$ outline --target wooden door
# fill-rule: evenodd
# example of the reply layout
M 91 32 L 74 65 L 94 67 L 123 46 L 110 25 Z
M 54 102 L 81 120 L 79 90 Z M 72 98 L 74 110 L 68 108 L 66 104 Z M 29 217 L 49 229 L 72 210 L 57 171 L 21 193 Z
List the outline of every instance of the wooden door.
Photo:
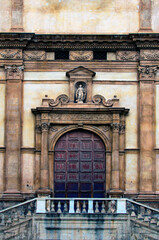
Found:
M 54 191 L 55 197 L 88 197 L 86 198 L 95 197 L 104 197 L 105 191 L 105 161 L 106 163 L 105 154 L 105 148 L 104 144 L 100 138 L 95 134 L 91 132 L 83 130 L 75 130 L 65 134 L 60 138 L 56 144 L 55 148 L 54 171 Z

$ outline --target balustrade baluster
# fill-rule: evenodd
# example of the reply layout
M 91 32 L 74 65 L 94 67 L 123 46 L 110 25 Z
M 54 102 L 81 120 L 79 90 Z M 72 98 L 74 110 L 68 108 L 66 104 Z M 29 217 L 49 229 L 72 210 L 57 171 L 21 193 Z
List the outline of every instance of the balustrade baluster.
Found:
M 82 213 L 86 213 L 86 204 L 84 200 L 83 202 L 83 208 Z
M 102 201 L 102 208 L 101 213 L 106 213 L 105 208 L 105 203 L 106 202 Z
M 61 203 L 62 202 L 58 201 L 58 208 L 57 213 L 62 213 L 61 208 Z
M 77 206 L 76 213 L 80 213 L 80 204 L 78 200 L 77 202 Z
M 95 213 L 99 213 L 99 206 L 98 201 L 96 201 L 95 208 Z
M 55 206 L 54 201 L 51 201 L 51 212 L 54 213 L 55 213 Z
M 67 213 L 68 211 L 67 202 L 65 202 L 64 205 L 64 212 Z

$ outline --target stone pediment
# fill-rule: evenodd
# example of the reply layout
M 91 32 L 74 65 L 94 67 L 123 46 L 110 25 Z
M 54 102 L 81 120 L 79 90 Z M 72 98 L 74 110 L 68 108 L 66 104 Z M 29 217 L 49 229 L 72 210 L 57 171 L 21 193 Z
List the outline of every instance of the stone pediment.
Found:
M 87 77 L 86 76 L 90 77 L 94 77 L 96 73 L 93 71 L 89 69 L 82 66 L 78 66 L 80 67 L 74 68 L 74 69 L 67 72 L 66 71 L 66 76 L 70 77 L 75 75 L 75 76 L 79 75 L 78 76 L 80 75 L 83 76 Z

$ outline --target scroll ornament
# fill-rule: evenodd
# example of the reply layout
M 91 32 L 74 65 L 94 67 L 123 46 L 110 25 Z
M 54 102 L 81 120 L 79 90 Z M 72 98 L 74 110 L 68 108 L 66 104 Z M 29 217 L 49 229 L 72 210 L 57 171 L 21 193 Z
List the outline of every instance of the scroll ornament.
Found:
M 113 102 L 112 99 L 110 99 L 106 100 L 102 95 L 95 95 L 92 100 L 93 103 L 98 104 L 102 104 L 106 107 L 112 107 L 113 106 Z
M 70 100 L 68 96 L 64 94 L 60 95 L 55 99 L 57 100 L 51 99 L 50 100 L 49 104 L 51 107 L 55 107 L 58 106 L 61 102 L 61 104 L 65 104 L 69 102 Z

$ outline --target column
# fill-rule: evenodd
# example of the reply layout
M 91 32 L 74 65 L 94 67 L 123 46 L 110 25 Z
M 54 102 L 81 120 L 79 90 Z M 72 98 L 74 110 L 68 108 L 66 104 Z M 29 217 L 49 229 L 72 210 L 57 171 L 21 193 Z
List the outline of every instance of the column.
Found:
M 139 66 L 138 70 L 139 72 L 139 86 L 140 96 L 139 94 L 140 100 L 140 104 L 139 106 L 140 110 L 140 114 L 139 118 L 140 122 L 140 133 L 139 137 L 140 141 L 140 196 L 141 198 L 146 196 L 147 195 L 151 196 L 154 192 L 155 174 L 153 171 L 154 165 L 155 164 L 154 155 L 155 138 L 154 131 L 155 109 L 155 90 L 154 85 L 155 75 L 157 70 L 157 66 L 147 65 L 145 66 Z
M 21 181 L 20 177 L 21 167 L 21 120 L 22 98 L 22 88 L 23 72 L 24 66 L 10 65 L 12 66 L 5 66 L 6 74 L 6 126 L 5 133 L 6 147 L 5 170 L 5 192 L 3 196 L 5 198 L 10 199 L 14 198 L 14 200 L 21 198 L 20 192 L 21 188 Z
M 40 171 L 40 189 L 36 192 L 41 195 L 45 195 L 49 196 L 47 195 L 51 193 L 51 192 L 49 188 L 49 165 L 48 148 L 48 136 L 49 126 L 48 117 L 48 113 L 42 113 L 41 116 L 41 154 Z
M 119 134 L 120 126 L 119 121 L 120 123 L 119 114 L 113 114 L 112 132 L 112 162 L 111 181 L 111 185 L 110 196 L 113 197 L 111 196 L 117 197 L 121 195 L 122 193 L 122 191 L 120 189 L 120 172 L 119 151 Z
M 124 191 L 125 187 L 125 116 L 123 115 L 122 117 L 121 115 L 120 131 L 119 139 L 120 141 L 120 153 L 119 160 L 120 164 L 119 162 L 120 174 L 120 189 Z

